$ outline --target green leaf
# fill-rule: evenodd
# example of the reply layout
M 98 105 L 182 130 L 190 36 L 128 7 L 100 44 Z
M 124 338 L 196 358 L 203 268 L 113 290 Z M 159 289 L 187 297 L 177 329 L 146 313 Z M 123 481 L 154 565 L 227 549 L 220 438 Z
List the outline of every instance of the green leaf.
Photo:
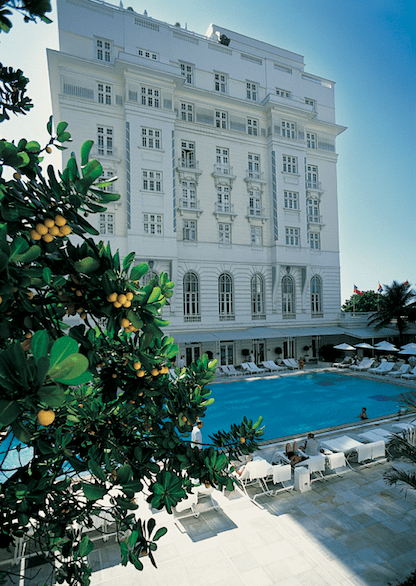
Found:
M 62 133 L 57 135 L 57 140 L 62 143 L 70 140 L 71 136 L 69 132 L 64 132 Z
M 149 269 L 148 265 L 145 263 L 141 263 L 141 264 L 137 266 L 132 268 L 130 275 L 130 279 L 134 281 L 136 281 L 140 279 Z
M 0 424 L 2 427 L 6 426 L 10 424 L 20 415 L 21 411 L 19 404 L 15 401 L 11 401 L 4 399 L 0 399 Z
M 164 535 L 167 533 L 167 528 L 163 527 L 158 529 L 154 537 L 153 536 L 153 541 L 157 541 L 158 540 Z
M 96 160 L 94 159 L 90 161 L 83 167 L 82 171 L 83 173 L 83 177 L 88 177 L 93 180 L 93 181 L 97 179 L 102 175 L 103 171 L 102 165 Z
M 31 342 L 31 351 L 34 357 L 37 363 L 41 357 L 47 355 L 49 343 L 49 338 L 48 334 L 46 330 L 38 330 L 33 336 Z
M 65 384 L 69 384 L 67 381 L 77 378 L 87 370 L 89 365 L 87 357 L 78 353 L 75 353 L 68 356 L 63 360 L 55 364 L 55 366 L 49 369 L 48 376 L 55 381 Z
M 68 123 L 64 121 L 60 121 L 62 122 L 59 122 L 57 127 L 56 134 L 58 135 L 65 131 L 68 126 Z
M 83 143 L 83 144 L 81 148 L 81 165 L 84 166 L 88 163 L 90 151 L 94 143 L 92 140 L 88 140 Z
M 32 262 L 38 258 L 41 254 L 41 248 L 37 245 L 32 245 L 26 252 L 22 254 L 16 255 L 15 260 L 15 262 L 29 263 Z
M 52 137 L 52 122 L 53 118 L 52 115 L 51 115 L 48 121 L 47 126 L 47 131 Z
M 81 374 L 81 375 L 74 378 L 69 379 L 65 379 L 63 382 L 57 379 L 54 379 L 59 381 L 57 382 L 62 382 L 66 385 L 73 386 L 77 386 L 88 383 L 88 382 L 92 381 L 94 377 L 93 376 L 90 372 L 86 371 Z
M 84 494 L 88 500 L 93 500 L 91 501 L 97 500 L 104 497 L 108 490 L 103 486 L 96 484 L 92 484 L 82 483 L 82 487 Z
M 65 395 L 63 389 L 57 386 L 53 385 L 45 386 L 40 388 L 37 394 L 41 402 L 45 404 L 49 407 L 54 408 L 59 407 L 64 404 L 65 400 Z
M 134 259 L 136 254 L 135 252 L 131 252 L 124 258 L 123 263 L 123 269 L 126 273 Z
M 130 480 L 131 474 L 132 474 L 132 470 L 130 465 L 127 464 L 117 469 L 117 482 L 122 485 Z
M 52 347 L 50 355 L 51 367 L 52 367 L 59 362 L 63 361 L 67 357 L 72 354 L 77 353 L 78 349 L 78 345 L 76 341 L 72 338 L 64 336 L 55 341 Z
M 41 148 L 40 144 L 36 141 L 31 141 L 27 143 L 26 147 L 26 151 L 33 153 L 39 152 L 41 149 Z
M 87 537 L 89 536 L 84 536 L 81 541 L 78 549 L 80 557 L 84 557 L 88 555 L 94 549 L 94 545 L 92 541 Z
M 75 263 L 75 269 L 80 273 L 89 274 L 96 271 L 100 266 L 100 261 L 92 257 L 86 257 L 81 260 L 76 262 Z
M 106 474 L 104 471 L 96 461 L 92 459 L 88 459 L 88 465 L 90 469 L 94 476 L 95 476 L 100 480 L 104 482 L 105 482 L 106 478 Z
M 29 430 L 18 420 L 15 420 L 12 424 L 12 429 L 13 433 L 18 440 L 24 443 L 28 443 L 31 439 L 31 434 Z
M 153 303 L 159 300 L 159 299 L 161 295 L 161 289 L 158 287 L 154 287 L 149 297 L 146 301 L 149 304 Z
M 29 245 L 26 239 L 22 237 L 18 237 L 13 240 L 10 250 L 11 250 L 11 253 L 9 259 L 10 263 L 12 261 L 14 262 L 16 256 L 20 255 L 28 250 L 29 246 Z
M 50 284 L 51 282 L 52 276 L 52 272 L 50 268 L 49 267 L 45 267 L 42 272 L 42 276 L 44 280 L 47 284 Z

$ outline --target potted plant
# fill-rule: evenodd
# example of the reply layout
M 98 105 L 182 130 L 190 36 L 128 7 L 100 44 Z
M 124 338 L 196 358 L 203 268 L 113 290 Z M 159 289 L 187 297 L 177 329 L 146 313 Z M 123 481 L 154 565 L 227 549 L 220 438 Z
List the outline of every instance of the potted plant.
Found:
M 278 355 L 282 354 L 282 348 L 280 347 L 276 347 L 275 349 L 275 353 Z
M 249 356 L 250 354 L 250 353 L 249 349 L 242 349 L 242 351 L 241 351 L 243 356 Z

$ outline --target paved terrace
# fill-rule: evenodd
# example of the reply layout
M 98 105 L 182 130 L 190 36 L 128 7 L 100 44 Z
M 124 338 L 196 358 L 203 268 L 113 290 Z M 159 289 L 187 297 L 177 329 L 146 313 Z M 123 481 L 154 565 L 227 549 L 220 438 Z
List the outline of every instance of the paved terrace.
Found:
M 217 491 L 212 494 L 222 508 L 201 513 L 198 518 L 191 517 L 178 521 L 164 511 L 147 511 L 146 515 L 154 515 L 158 526 L 166 526 L 169 532 L 160 540 L 156 554 L 157 570 L 152 566 L 149 559 L 142 558 L 146 570 L 138 572 L 132 566 L 122 567 L 119 563 L 119 549 L 112 536 L 108 542 L 97 540 L 90 559 L 93 569 L 92 586 L 134 585 L 159 586 L 263 586 L 387 586 L 405 578 L 416 568 L 416 492 L 398 487 L 388 487 L 383 480 L 383 473 L 391 464 L 385 463 L 350 471 L 342 476 L 312 483 L 312 491 L 301 494 L 294 491 L 257 499 L 257 505 L 236 491 L 224 495 Z M 379 424 L 390 431 L 398 417 L 351 426 L 346 430 L 332 429 L 318 435 L 318 439 L 334 437 L 345 432 L 353 438 Z M 262 456 L 272 458 L 276 445 L 266 445 L 261 451 Z M 26 570 L 27 578 L 40 568 Z M 43 585 L 41 571 L 35 583 Z M 410 417 L 400 417 L 400 422 L 409 421 Z

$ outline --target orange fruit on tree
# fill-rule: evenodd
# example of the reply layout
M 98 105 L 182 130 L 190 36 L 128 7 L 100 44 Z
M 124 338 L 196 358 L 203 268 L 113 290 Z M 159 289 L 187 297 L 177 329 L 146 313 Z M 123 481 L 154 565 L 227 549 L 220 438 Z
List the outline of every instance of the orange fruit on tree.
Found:
M 123 306 L 122 305 L 119 301 L 115 301 L 113 304 L 115 308 L 119 308 Z
M 30 232 L 30 235 L 32 239 L 36 241 L 41 239 L 42 235 L 35 230 L 33 228 Z
M 128 328 L 130 325 L 130 321 L 126 318 L 122 318 L 121 322 L 121 326 L 124 328 Z
M 143 370 L 138 370 L 136 374 L 137 376 L 137 377 L 141 378 L 145 376 L 145 371 Z
M 158 376 L 159 372 L 160 371 L 156 368 L 153 368 L 151 371 L 151 375 L 155 377 L 156 376 Z
M 49 243 L 53 241 L 53 236 L 51 234 L 47 233 L 47 234 L 42 235 L 42 239 L 46 242 Z
M 118 293 L 114 292 L 112 293 L 107 296 L 107 300 L 112 303 L 117 300 L 117 294 Z
M 60 233 L 64 236 L 66 236 L 70 234 L 71 232 L 71 228 L 67 224 L 61 227 L 60 228 Z
M 48 233 L 48 229 L 44 224 L 40 223 L 39 222 L 36 226 L 36 232 L 41 235 L 44 235 Z
M 133 368 L 136 370 L 140 370 L 141 368 L 141 363 L 138 361 L 136 361 L 135 363 L 134 361 Z
M 45 149 L 45 150 L 49 155 L 52 151 L 51 147 L 47 146 Z
M 60 230 L 58 226 L 55 225 L 49 228 L 49 233 L 53 236 L 59 236 L 60 234 Z
M 54 219 L 55 224 L 60 227 L 64 226 L 67 222 L 67 220 L 61 215 L 56 215 Z
M 119 296 L 118 294 L 117 300 L 122 306 L 127 300 L 126 295 L 124 294 L 120 294 Z
M 42 409 L 38 412 L 37 417 L 37 419 L 40 425 L 47 426 L 52 424 L 55 419 L 55 414 L 53 410 L 51 409 L 46 410 Z
M 55 224 L 54 220 L 50 218 L 46 218 L 44 221 L 44 225 L 49 229 L 56 225 Z
M 132 300 L 134 296 L 132 292 L 127 292 L 126 295 L 127 300 L 131 301 Z

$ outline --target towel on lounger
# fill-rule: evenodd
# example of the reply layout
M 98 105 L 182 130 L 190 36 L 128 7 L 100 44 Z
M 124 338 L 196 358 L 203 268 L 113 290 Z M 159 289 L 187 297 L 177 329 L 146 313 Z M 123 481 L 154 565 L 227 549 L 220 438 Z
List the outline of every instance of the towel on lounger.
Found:
M 358 461 L 359 463 L 363 461 L 372 459 L 372 445 L 370 444 L 362 444 L 364 445 L 357 446 L 356 449 L 358 456 Z
M 371 444 L 372 448 L 372 457 L 373 459 L 386 456 L 385 455 L 385 443 L 382 439 Z
M 291 468 L 290 464 L 282 465 L 281 463 L 280 465 L 276 465 L 272 466 L 273 479 L 273 483 L 276 484 L 287 481 L 291 480 Z
M 329 463 L 329 468 L 332 470 L 344 467 L 346 466 L 345 456 L 343 452 L 339 452 L 335 453 L 329 454 L 326 457 Z

